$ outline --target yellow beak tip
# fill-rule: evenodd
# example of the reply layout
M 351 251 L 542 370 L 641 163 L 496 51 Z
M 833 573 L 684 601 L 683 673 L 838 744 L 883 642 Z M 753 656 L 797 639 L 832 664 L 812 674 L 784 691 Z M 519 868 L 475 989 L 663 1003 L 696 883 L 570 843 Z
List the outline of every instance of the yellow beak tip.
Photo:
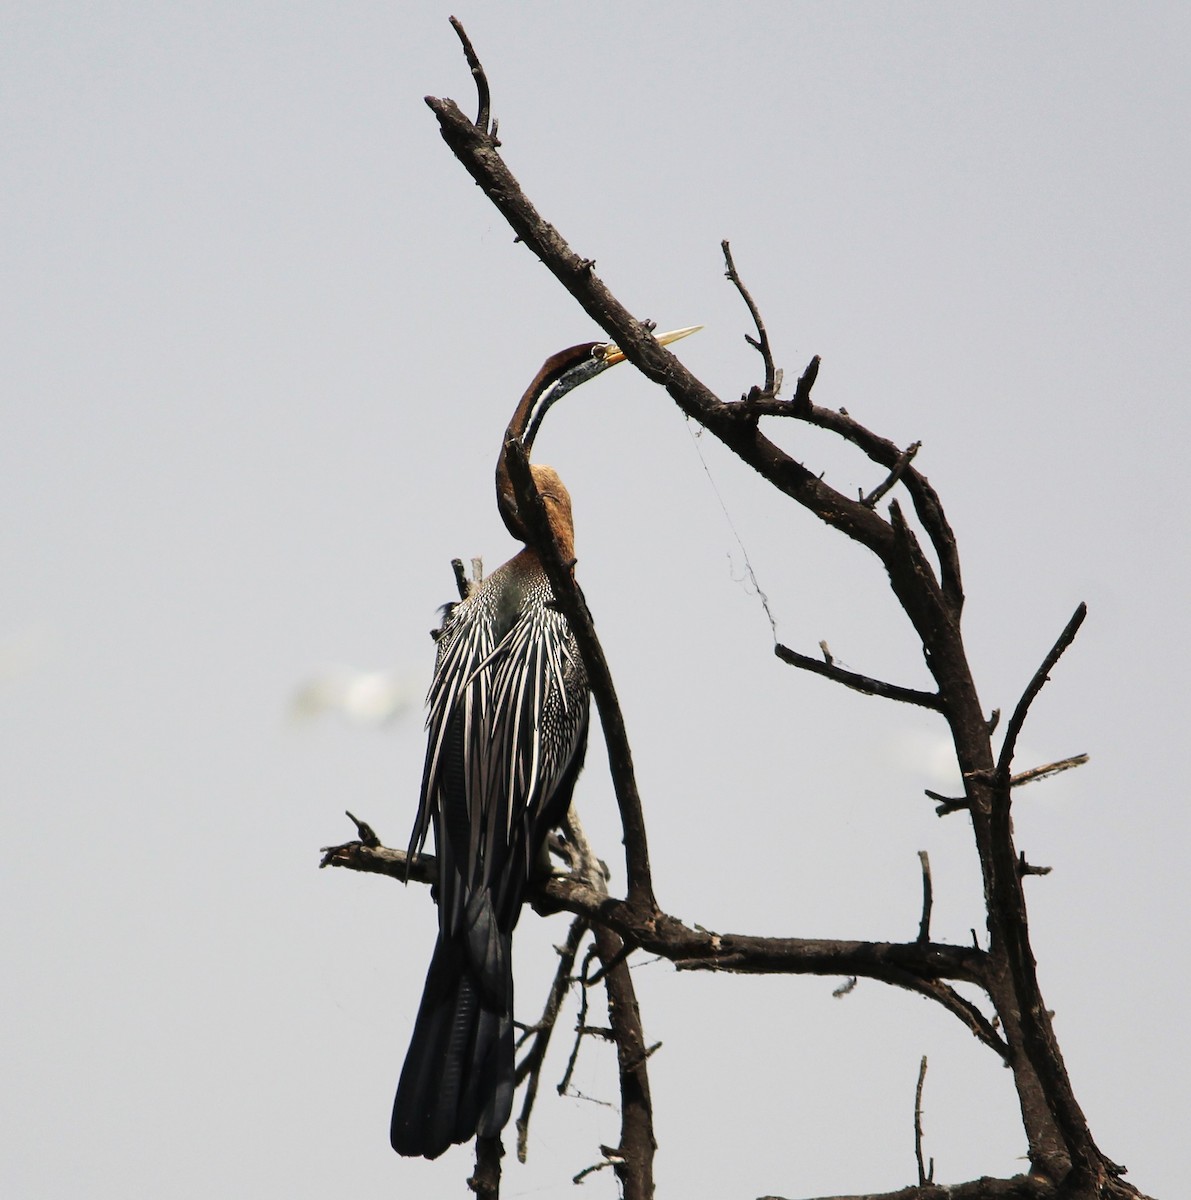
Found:
M 701 330 L 704 325 L 696 325 L 654 335 L 657 342 L 661 345 L 666 346 Z M 613 365 L 624 360 L 625 354 L 613 343 L 608 343 L 604 353 L 605 364 Z

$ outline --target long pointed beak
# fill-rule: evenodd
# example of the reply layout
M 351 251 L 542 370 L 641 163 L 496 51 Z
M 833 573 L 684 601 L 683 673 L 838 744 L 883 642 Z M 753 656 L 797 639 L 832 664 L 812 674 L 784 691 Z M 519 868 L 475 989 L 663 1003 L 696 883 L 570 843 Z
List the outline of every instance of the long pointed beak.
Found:
M 677 341 L 701 330 L 704 326 L 698 325 L 654 335 L 659 344 L 665 346 Z M 616 364 L 626 359 L 624 353 L 613 343 L 608 343 L 605 347 L 602 360 L 607 367 Z

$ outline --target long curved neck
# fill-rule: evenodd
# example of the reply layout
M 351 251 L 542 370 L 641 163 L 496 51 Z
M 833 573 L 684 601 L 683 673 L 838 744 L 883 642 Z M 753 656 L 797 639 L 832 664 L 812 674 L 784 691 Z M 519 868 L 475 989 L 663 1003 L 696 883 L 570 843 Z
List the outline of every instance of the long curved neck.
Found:
M 572 387 L 590 377 L 586 371 L 575 370 L 595 361 L 591 353 L 598 343 L 584 343 L 559 352 L 547 359 L 521 398 L 509 422 L 503 438 L 496 471 L 497 506 L 503 520 L 512 535 L 522 541 L 526 541 L 526 531 L 517 509 L 516 499 L 507 467 L 507 444 L 516 440 L 522 444 L 527 454 L 531 451 L 541 417 L 546 408 Z M 566 506 L 569 519 L 569 497 Z M 555 527 L 556 537 L 562 532 Z M 539 490 L 546 492 L 539 481 Z M 568 541 L 573 536 L 568 529 Z

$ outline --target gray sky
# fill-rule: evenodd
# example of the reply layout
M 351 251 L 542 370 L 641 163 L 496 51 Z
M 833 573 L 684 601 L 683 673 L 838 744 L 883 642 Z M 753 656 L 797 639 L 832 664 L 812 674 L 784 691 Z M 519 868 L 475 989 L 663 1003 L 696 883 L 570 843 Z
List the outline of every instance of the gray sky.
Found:
M 0 42 L 4 292 L 0 528 L 0 803 L 3 811 L 0 1194 L 15 1197 L 459 1196 L 471 1160 L 464 1148 L 431 1165 L 399 1161 L 386 1145 L 389 1108 L 434 936 L 426 891 L 316 867 L 319 846 L 351 836 L 345 806 L 403 845 L 415 810 L 422 749 L 419 704 L 380 732 L 335 719 L 286 720 L 293 689 L 325 667 L 396 668 L 417 695 L 428 679 L 435 608 L 453 595 L 449 558 L 482 554 L 491 568 L 513 551 L 493 506 L 491 468 L 511 405 L 548 353 L 599 333 L 502 223 L 440 141 L 424 93 L 475 101 L 445 9 L 430 5 L 137 4 L 7 5 Z M 725 399 L 760 380 L 745 311 L 722 276 L 719 239 L 728 237 L 790 379 L 821 353 L 817 398 L 908 444 L 943 497 L 964 554 L 968 641 L 985 707 L 1010 707 L 1080 599 L 1089 622 L 1033 710 L 1017 766 L 1090 751 L 1090 766 L 1020 793 L 1015 828 L 1029 859 L 1055 868 L 1028 888 L 1042 983 L 1077 1091 L 1101 1146 L 1143 1190 L 1173 1197 L 1187 1116 L 1186 775 L 1188 268 L 1191 21 L 1184 6 L 657 4 L 475 6 L 458 10 L 488 68 L 506 158 L 538 206 L 633 310 L 666 326 L 707 324 L 679 353 Z M 810 653 L 821 638 L 851 668 L 924 687 L 927 672 L 874 561 L 761 486 L 626 366 L 556 409 L 537 448 L 574 493 L 580 575 L 614 668 L 637 758 L 663 906 L 716 930 L 907 940 L 918 928 L 920 848 L 935 866 L 935 936 L 964 941 L 982 920 L 976 862 L 962 816 L 939 822 L 921 789 L 957 787 L 937 719 L 840 690 L 778 664 L 760 602 L 745 583 L 738 533 L 787 643 Z M 1009 1076 L 953 1019 L 924 1001 L 868 982 L 836 1001 L 837 980 L 698 977 L 643 963 L 635 972 L 654 1060 L 659 1195 L 744 1196 L 894 1189 L 913 1177 L 911 1117 L 918 1058 L 927 1053 L 926 1147 L 943 1182 L 1022 1169 L 1024 1146 Z M 568 1044 L 561 1035 L 548 1065 L 526 1168 L 507 1162 L 506 1196 L 555 1195 L 617 1135 L 613 1109 L 554 1094 Z M 519 1009 L 536 1013 L 565 924 L 527 916 L 517 934 Z M 839 488 L 874 487 L 881 475 L 811 431 L 785 426 L 772 433 Z M 578 795 L 590 833 L 615 863 L 619 828 L 597 733 Z M 611 1052 L 587 1047 L 575 1083 L 594 1101 L 615 1099 Z M 583 1195 L 614 1196 L 607 1173 L 587 1180 Z

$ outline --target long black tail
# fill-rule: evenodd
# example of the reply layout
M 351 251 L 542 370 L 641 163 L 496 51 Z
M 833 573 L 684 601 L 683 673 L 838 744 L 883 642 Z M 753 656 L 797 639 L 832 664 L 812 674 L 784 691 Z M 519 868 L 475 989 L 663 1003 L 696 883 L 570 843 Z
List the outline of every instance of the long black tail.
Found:
M 475 1135 L 496 1136 L 506 1124 L 511 1112 L 514 1087 L 514 1050 L 512 1015 L 511 936 L 481 918 L 481 924 L 487 925 L 484 952 L 476 956 L 475 925 L 470 955 L 466 939 L 444 941 L 441 936 L 433 955 L 411 1041 L 396 1094 L 391 1125 L 391 1145 L 400 1155 L 436 1158 L 451 1145 L 468 1141 Z

